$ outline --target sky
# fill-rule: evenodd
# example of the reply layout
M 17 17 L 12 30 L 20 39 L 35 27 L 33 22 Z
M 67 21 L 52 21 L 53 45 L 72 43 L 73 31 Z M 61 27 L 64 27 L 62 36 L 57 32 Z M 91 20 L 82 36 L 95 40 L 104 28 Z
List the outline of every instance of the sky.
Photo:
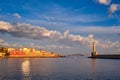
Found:
M 75 54 L 79 53 L 81 54 L 90 55 L 90 54 L 92 50 L 92 45 L 93 41 L 95 41 L 97 45 L 97 50 L 99 54 L 116 54 L 120 53 L 120 0 L 0 0 L 0 45 L 6 47 L 22 48 L 24 47 L 40 49 L 44 49 L 48 51 L 50 51 L 61 54 Z

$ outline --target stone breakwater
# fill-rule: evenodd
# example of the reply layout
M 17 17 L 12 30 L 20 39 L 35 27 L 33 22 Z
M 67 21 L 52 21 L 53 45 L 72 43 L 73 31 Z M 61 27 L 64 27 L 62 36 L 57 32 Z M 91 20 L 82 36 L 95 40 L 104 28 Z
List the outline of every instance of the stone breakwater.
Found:
M 120 59 L 120 54 L 108 54 L 104 55 L 98 55 L 89 57 L 89 58 L 93 58 L 98 59 L 96 58 L 107 59 Z

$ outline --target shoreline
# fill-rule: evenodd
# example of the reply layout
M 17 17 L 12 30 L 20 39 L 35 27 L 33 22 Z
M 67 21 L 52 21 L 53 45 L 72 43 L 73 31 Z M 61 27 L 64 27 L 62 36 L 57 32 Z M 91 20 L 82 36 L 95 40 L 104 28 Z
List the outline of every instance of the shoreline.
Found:
M 9 56 L 7 57 L 0 57 L 1 58 L 62 58 L 66 56 Z

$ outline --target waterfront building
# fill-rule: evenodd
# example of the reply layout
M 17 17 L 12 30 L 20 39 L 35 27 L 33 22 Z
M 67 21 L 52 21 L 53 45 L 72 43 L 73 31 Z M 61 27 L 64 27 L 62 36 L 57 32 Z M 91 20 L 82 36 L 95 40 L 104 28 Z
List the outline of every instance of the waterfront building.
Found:
M 10 56 L 18 56 L 25 55 L 25 53 L 23 51 L 19 50 L 14 50 L 10 51 Z
M 14 49 L 16 48 L 3 48 L 0 50 L 4 52 L 0 52 L 0 57 L 60 57 L 60 55 L 56 54 L 55 54 L 52 52 L 48 52 L 44 50 L 38 50 L 30 48 Z
M 15 50 L 14 48 L 8 48 L 8 52 Z

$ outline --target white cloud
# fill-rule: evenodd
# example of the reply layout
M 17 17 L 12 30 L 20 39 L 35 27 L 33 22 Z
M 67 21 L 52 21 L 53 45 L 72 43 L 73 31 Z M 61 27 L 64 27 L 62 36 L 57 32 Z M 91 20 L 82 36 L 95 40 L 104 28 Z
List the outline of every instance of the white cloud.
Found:
M 70 49 L 71 47 L 70 46 L 58 45 L 60 46 L 54 45 L 47 45 L 46 48 L 50 50 L 55 49 Z
M 18 13 L 16 13 L 14 14 L 12 15 L 16 17 L 19 19 L 21 19 L 21 17 Z
M 120 4 L 111 4 L 109 10 L 110 13 L 114 13 L 119 10 L 120 10 Z
M 0 30 L 7 30 L 8 31 L 11 27 L 12 29 L 12 25 L 10 23 L 2 21 L 0 21 Z
M 83 36 L 77 35 L 69 34 L 69 31 L 64 31 L 66 32 L 62 33 L 58 31 L 54 31 L 45 29 L 44 27 L 36 26 L 31 26 L 33 25 L 23 23 L 23 24 L 20 23 L 12 24 L 5 22 L 2 21 L 0 24 L 0 33 L 7 33 L 15 37 L 23 37 L 31 39 L 40 40 L 46 40 L 55 41 L 59 43 L 64 43 L 62 44 L 66 43 L 64 44 L 69 44 L 69 42 L 72 42 L 74 45 L 74 41 L 75 43 L 78 42 L 79 44 L 82 43 L 87 45 L 89 44 L 93 41 L 95 40 L 92 36 L 90 39 L 90 36 L 86 37 L 81 37 Z
M 110 14 L 117 12 L 116 11 L 120 10 L 120 4 L 116 4 L 111 1 L 113 0 L 96 0 L 98 3 L 106 5 L 110 5 L 106 7 L 109 7 L 108 13 L 109 11 L 109 16 L 114 16 Z M 116 15 L 118 15 L 117 13 Z
M 105 48 L 111 48 L 116 47 L 120 47 L 120 42 L 116 41 L 117 42 L 113 42 L 111 41 L 107 40 L 103 43 L 98 45 L 100 45 L 100 47 Z
M 111 1 L 112 0 L 97 0 L 100 4 L 109 5 Z
M 93 34 L 91 34 L 86 37 L 79 35 L 70 34 L 69 31 L 65 31 L 64 33 L 58 32 L 60 31 L 47 30 L 46 28 L 38 26 L 34 26 L 29 24 L 22 23 L 21 25 L 21 23 L 11 24 L 7 22 L 0 21 L 0 33 L 6 33 L 11 35 L 15 37 L 24 37 L 30 39 L 43 41 L 46 40 L 51 41 L 51 42 L 60 44 L 65 45 L 69 45 L 73 46 L 74 45 L 78 45 L 91 46 L 93 41 L 97 41 L 96 42 L 98 45 L 99 46 L 103 47 L 103 44 L 105 44 L 105 43 L 101 43 L 101 41 L 95 39 Z M 110 42 L 109 45 L 111 46 L 106 47 L 106 44 L 104 48 L 112 47 L 116 47 L 116 46 L 120 47 L 117 45 L 120 45 L 119 42 L 115 43 L 114 42 Z M 100 29 L 104 31 L 104 28 Z M 90 28 L 86 29 L 89 31 Z

